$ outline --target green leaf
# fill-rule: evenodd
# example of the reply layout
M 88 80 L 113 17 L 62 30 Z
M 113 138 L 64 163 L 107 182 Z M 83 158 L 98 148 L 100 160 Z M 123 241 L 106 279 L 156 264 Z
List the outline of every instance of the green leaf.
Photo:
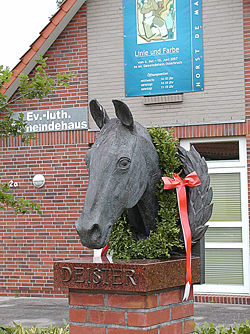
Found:
M 205 324 L 204 322 L 203 326 L 196 324 L 195 325 L 195 332 L 193 333 L 200 334 L 240 334 L 238 333 L 246 334 L 250 334 L 250 328 L 249 323 L 247 318 L 245 322 L 246 323 L 236 324 L 235 324 L 229 328 L 227 328 L 223 325 L 214 326 L 211 322 L 209 326 L 206 321 Z
M 4 84 L 8 82 L 12 74 L 8 67 L 3 67 L 1 64 L 0 67 L 0 88 L 2 88 Z
M 66 73 L 58 74 L 54 80 L 46 71 L 47 67 L 46 61 L 48 59 L 41 56 L 36 60 L 37 65 L 34 71 L 34 76 L 31 80 L 28 75 L 21 73 L 19 76 L 20 82 L 19 93 L 17 97 L 8 101 L 6 96 L 0 92 L 0 112 L 2 116 L 0 119 L 0 138 L 4 138 L 20 136 L 22 142 L 28 144 L 31 139 L 36 139 L 35 134 L 26 133 L 26 126 L 27 124 L 24 120 L 24 114 L 20 112 L 18 119 L 14 119 L 14 113 L 10 105 L 18 100 L 24 101 L 25 100 L 41 99 L 46 97 L 51 94 L 53 94 L 56 86 L 60 86 L 69 87 L 69 83 L 73 75 L 72 73 Z M 16 214 L 21 212 L 22 214 L 36 212 L 41 214 L 41 210 L 39 205 L 33 202 L 21 198 L 15 199 L 12 193 L 8 193 L 10 189 L 6 189 L 6 185 L 0 185 L 0 209 L 2 210 L 8 208 L 14 208 Z M 8 82 L 12 74 L 12 72 L 7 68 L 0 66 L 0 88 L 4 87 L 4 83 Z
M 158 218 L 156 221 L 156 230 L 151 232 L 146 240 L 134 240 L 132 231 L 133 229 L 127 221 L 127 214 L 126 212 L 121 216 L 113 227 L 109 241 L 110 248 L 109 252 L 113 251 L 113 258 L 127 259 L 134 258 L 146 258 L 150 259 L 159 258 L 169 258 L 173 249 L 184 248 L 179 237 L 180 233 L 180 226 L 178 225 L 179 217 L 177 200 L 175 191 L 163 191 L 163 183 L 161 183 L 158 188 L 157 195 L 159 206 Z M 167 132 L 162 128 L 153 128 L 149 130 L 154 144 L 159 155 L 161 167 L 165 176 L 172 176 L 173 172 L 178 170 L 180 166 L 180 162 L 177 154 L 177 150 L 176 146 L 177 142 L 173 137 L 173 131 Z
M 1 185 L 0 186 L 0 202 L 1 206 L 0 207 L 1 209 L 8 208 L 13 208 L 15 213 L 16 214 L 21 213 L 23 214 L 28 213 L 32 213 L 37 212 L 35 213 L 41 214 L 41 210 L 40 205 L 27 199 L 19 198 L 15 199 L 13 194 L 10 192 L 10 188 L 8 184 L 6 183 Z
M 10 108 L 11 103 L 19 99 L 22 101 L 27 100 L 42 99 L 54 93 L 56 85 L 68 88 L 70 81 L 73 76 L 73 73 L 58 73 L 55 80 L 46 72 L 47 65 L 46 63 L 47 59 L 40 56 L 36 61 L 37 65 L 34 71 L 34 76 L 31 80 L 28 75 L 21 73 L 19 76 L 20 82 L 19 91 L 19 95 L 16 99 L 8 101 L 4 94 L 0 93 L 0 112 L 4 114 L 4 118 L 0 119 L 0 137 L 18 136 L 22 136 L 22 141 L 28 143 L 30 139 L 34 139 L 34 135 L 25 133 L 26 122 L 23 121 L 23 117 L 19 116 L 18 120 L 13 120 L 13 112 Z M 0 68 L 0 88 L 8 81 L 12 74 L 7 67 L 5 70 L 2 65 Z

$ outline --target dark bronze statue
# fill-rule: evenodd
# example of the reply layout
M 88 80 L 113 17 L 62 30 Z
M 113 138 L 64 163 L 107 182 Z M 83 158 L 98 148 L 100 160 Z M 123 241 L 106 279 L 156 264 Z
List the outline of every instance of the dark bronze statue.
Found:
M 117 118 L 110 120 L 104 108 L 95 100 L 91 100 L 90 105 L 90 112 L 97 125 L 101 130 L 99 135 L 94 144 L 87 153 L 85 158 L 89 174 L 89 184 L 85 199 L 83 212 L 76 223 L 76 228 L 83 246 L 96 249 L 104 247 L 108 242 L 112 227 L 124 211 L 128 210 L 128 221 L 134 228 L 136 238 L 145 239 L 149 234 L 150 230 L 154 229 L 158 210 L 158 202 L 155 194 L 157 185 L 160 181 L 162 174 L 159 165 L 159 158 L 148 131 L 141 125 L 133 120 L 133 117 L 127 105 L 121 101 L 113 100 Z M 179 154 L 186 175 L 193 171 L 196 171 L 202 183 L 200 186 L 188 189 L 188 211 L 193 243 L 199 241 L 203 236 L 206 230 L 205 223 L 210 219 L 212 211 L 212 192 L 206 163 L 193 147 L 189 152 L 180 147 Z

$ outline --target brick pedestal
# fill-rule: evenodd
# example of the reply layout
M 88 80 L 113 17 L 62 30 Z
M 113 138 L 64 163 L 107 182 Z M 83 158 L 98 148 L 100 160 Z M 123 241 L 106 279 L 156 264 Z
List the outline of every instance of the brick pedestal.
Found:
M 92 259 L 81 259 L 62 262 L 56 262 L 54 266 L 55 280 L 55 287 L 68 288 L 69 298 L 69 308 L 70 334 L 137 334 L 141 333 L 160 334 L 177 334 L 192 333 L 194 329 L 193 312 L 193 293 L 191 288 L 189 301 L 182 302 L 185 280 L 185 259 L 163 261 L 155 260 L 126 262 L 120 261 L 113 263 L 97 263 Z M 199 258 L 193 258 L 192 267 L 193 283 L 199 283 Z

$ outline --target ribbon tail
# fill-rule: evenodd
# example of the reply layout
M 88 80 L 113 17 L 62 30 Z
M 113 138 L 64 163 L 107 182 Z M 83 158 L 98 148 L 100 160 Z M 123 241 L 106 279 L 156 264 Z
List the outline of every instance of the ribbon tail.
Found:
M 107 256 L 107 252 L 109 248 L 109 244 L 108 244 L 102 249 L 101 256 L 102 257 Z
M 185 287 L 185 289 L 183 299 L 182 301 L 187 301 L 189 297 L 191 285 L 192 284 L 188 281 L 187 280 Z
M 183 301 L 188 299 L 190 291 L 191 283 L 191 232 L 189 223 L 188 218 L 187 206 L 186 191 L 185 187 L 178 187 L 177 189 L 177 193 L 179 209 L 180 214 L 181 222 L 184 238 L 186 253 L 186 283 L 185 290 L 183 298 Z
M 173 173 L 174 180 L 168 177 L 163 177 L 164 185 L 164 189 L 171 189 L 176 188 L 181 224 L 184 238 L 186 254 L 186 282 L 184 294 L 183 301 L 188 300 L 190 292 L 192 275 L 191 268 L 191 243 L 192 239 L 190 226 L 188 217 L 187 204 L 187 199 L 185 186 L 193 187 L 197 186 L 201 184 L 201 182 L 196 172 L 194 172 L 186 176 L 183 181 L 178 174 Z
M 107 254 L 107 258 L 109 262 L 109 263 L 113 263 L 112 254 L 111 252 L 111 254 Z

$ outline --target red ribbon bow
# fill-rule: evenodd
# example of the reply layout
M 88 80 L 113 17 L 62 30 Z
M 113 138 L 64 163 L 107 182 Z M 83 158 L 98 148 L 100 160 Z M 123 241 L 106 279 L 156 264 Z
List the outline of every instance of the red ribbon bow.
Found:
M 183 301 L 188 299 L 190 291 L 191 283 L 191 232 L 188 218 L 187 203 L 186 191 L 185 186 L 193 187 L 197 186 L 201 184 L 200 180 L 196 172 L 192 172 L 192 173 L 186 176 L 183 181 L 178 174 L 173 173 L 174 179 L 167 177 L 162 177 L 164 184 L 164 189 L 171 189 L 176 188 L 177 194 L 178 203 L 182 227 L 184 238 L 186 253 L 186 283 L 185 290 L 183 298 Z

